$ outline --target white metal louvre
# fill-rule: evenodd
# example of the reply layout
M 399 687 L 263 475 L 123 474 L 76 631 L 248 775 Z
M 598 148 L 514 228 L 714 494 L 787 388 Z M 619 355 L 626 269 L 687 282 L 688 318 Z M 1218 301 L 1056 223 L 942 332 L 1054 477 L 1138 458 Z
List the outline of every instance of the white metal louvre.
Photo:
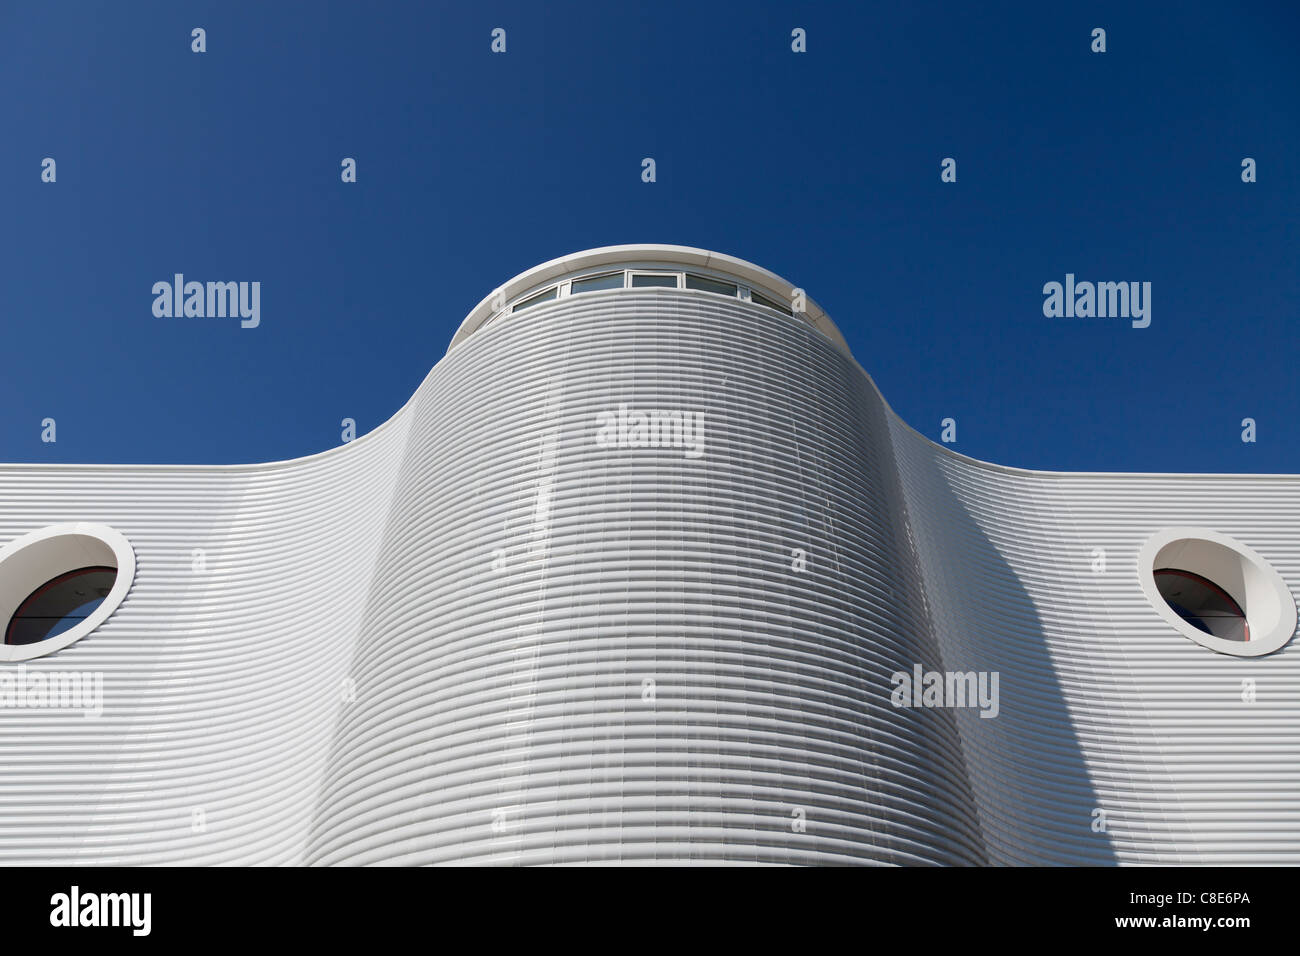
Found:
M 1262 659 L 1215 654 L 1179 634 L 1163 621 L 1140 590 L 1136 556 L 1144 541 L 1165 526 L 1204 526 L 1232 536 L 1256 549 L 1291 586 L 1300 578 L 1300 480 L 1295 476 L 1225 476 L 1026 473 L 960 458 L 924 439 L 891 416 L 913 527 L 920 546 L 934 626 L 950 669 L 993 667 L 1002 673 L 1002 714 L 994 721 L 959 712 L 962 740 L 991 861 L 1021 864 L 1103 863 L 1250 864 L 1300 863 L 1300 654 L 1293 643 Z M 1105 572 L 1092 571 L 1096 549 L 1106 552 Z M 1106 832 L 1093 832 L 1096 810 L 1105 811 Z M 1255 681 L 1256 700 L 1243 699 L 1245 679 Z
M 847 358 L 799 323 L 738 302 L 630 290 L 599 301 L 575 297 L 532 310 L 525 320 L 487 327 L 451 354 L 414 415 L 411 446 L 377 576 L 375 612 L 363 628 L 357 666 L 359 700 L 342 722 L 310 854 L 312 862 L 567 862 L 689 860 L 760 862 L 975 862 L 982 856 L 951 714 L 890 708 L 888 673 L 933 656 L 914 576 L 896 555 L 897 509 L 891 507 L 890 464 L 863 434 L 865 385 Z M 704 413 L 706 449 L 697 460 L 676 449 L 605 449 L 595 442 L 598 413 L 619 406 Z M 554 489 L 543 541 L 538 547 L 537 500 L 543 483 Z M 808 571 L 791 571 L 792 548 L 809 552 Z M 491 569 L 493 551 L 505 551 L 505 568 Z M 654 702 L 643 700 L 645 680 L 654 680 Z M 554 457 L 540 450 L 554 436 Z
M 1064 475 L 1016 471 L 963 458 L 923 438 L 897 419 L 844 348 L 796 318 L 709 293 L 640 289 L 566 297 L 487 324 L 455 346 L 390 423 L 350 445 L 298 461 L 226 468 L 0 465 L 0 542 L 57 521 L 102 521 L 128 536 L 139 563 L 133 591 L 102 628 L 27 669 L 102 672 L 104 716 L 0 710 L 0 863 L 580 863 L 584 862 L 915 863 L 1300 863 L 1300 651 L 1247 660 L 1217 655 L 1174 632 L 1145 600 L 1137 580 L 1136 551 L 1153 532 L 1171 525 L 1207 526 L 1249 543 L 1294 587 L 1300 576 L 1300 478 L 1293 476 Z M 999 672 L 1001 713 L 891 707 L 891 673 L 923 669 Z M 704 414 L 703 449 L 600 447 L 597 415 L 620 406 Z M 1106 550 L 1106 572 L 1092 573 L 1093 549 Z M 1242 700 L 1242 679 L 1255 680 L 1258 699 Z M 206 571 L 192 569 L 192 550 L 205 551 Z

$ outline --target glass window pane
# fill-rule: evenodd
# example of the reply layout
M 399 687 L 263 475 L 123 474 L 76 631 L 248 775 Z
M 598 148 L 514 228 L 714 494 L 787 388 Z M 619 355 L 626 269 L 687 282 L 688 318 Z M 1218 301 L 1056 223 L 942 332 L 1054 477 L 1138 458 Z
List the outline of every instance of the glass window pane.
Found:
M 610 289 L 624 288 L 624 272 L 617 272 L 603 275 L 587 277 L 573 280 L 571 290 L 573 294 Z
M 70 630 L 91 615 L 109 594 L 117 575 L 116 568 L 97 566 L 72 571 L 52 579 L 27 597 L 15 612 L 6 629 L 5 643 L 11 645 L 28 645 L 51 638 Z
M 685 277 L 685 286 L 689 289 L 696 289 L 734 297 L 738 294 L 738 287 L 734 284 L 687 273 Z
M 559 287 L 553 287 L 542 292 L 536 294 L 515 304 L 512 308 L 512 313 L 522 311 L 522 310 L 549 300 L 556 298 Z
M 793 315 L 793 312 L 788 308 L 756 292 L 751 291 L 751 301 L 757 304 L 774 309 L 788 315 Z
M 676 275 L 657 275 L 637 274 L 633 273 L 631 284 L 634 287 L 663 287 L 676 288 L 678 285 L 678 279 Z
M 1235 600 L 1217 584 L 1197 574 L 1177 569 L 1156 569 L 1154 576 L 1159 593 L 1178 615 L 1197 629 L 1223 639 L 1234 641 L 1249 641 L 1249 628 L 1244 613 Z

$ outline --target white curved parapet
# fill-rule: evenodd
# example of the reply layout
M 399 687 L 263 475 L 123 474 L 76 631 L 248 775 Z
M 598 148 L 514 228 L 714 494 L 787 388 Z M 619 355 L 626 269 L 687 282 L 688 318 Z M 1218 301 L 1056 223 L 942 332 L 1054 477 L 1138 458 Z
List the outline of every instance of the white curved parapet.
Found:
M 923 438 L 892 413 L 824 313 L 782 278 L 731 257 L 675 246 L 615 246 L 565 257 L 518 276 L 476 307 L 410 402 L 378 430 L 341 448 L 294 461 L 248 466 L 0 466 L 0 547 L 55 524 L 93 521 L 121 534 L 136 564 L 126 597 L 71 642 L 0 667 L 0 698 L 8 675 L 98 674 L 103 680 L 102 712 L 0 706 L 0 863 L 400 863 L 731 862 L 948 864 L 1300 863 L 1300 653 L 1285 632 L 1300 575 L 1300 477 L 1055 473 L 1005 468 L 968 459 Z M 1214 578 L 1266 645 L 1214 645 L 1161 597 L 1151 561 L 1186 540 L 1187 572 Z M 1228 541 L 1244 565 L 1207 546 Z M 21 592 L 54 566 L 21 576 Z

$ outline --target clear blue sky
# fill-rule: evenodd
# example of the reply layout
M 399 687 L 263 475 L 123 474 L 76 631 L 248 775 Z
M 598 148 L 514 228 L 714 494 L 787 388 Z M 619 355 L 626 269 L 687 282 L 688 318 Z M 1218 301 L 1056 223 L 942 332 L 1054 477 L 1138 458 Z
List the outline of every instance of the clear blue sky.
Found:
M 543 260 L 605 243 L 664 242 L 706 247 L 757 262 L 802 286 L 830 313 L 899 415 L 934 439 L 944 416 L 958 419 L 957 451 L 1010 465 L 1065 470 L 1300 472 L 1300 226 L 1300 5 L 1283 3 L 655 3 L 425 3 L 7 3 L 0 7 L 0 85 L 3 89 L 0 375 L 0 461 L 233 463 L 296 457 L 338 444 L 342 417 L 369 432 L 406 402 L 469 309 L 501 282 Z M 179 271 L 192 279 L 261 281 L 261 327 L 245 330 L 232 320 L 155 318 L 151 286 Z M 1152 282 L 1152 326 L 1138 330 L 1122 319 L 1045 319 L 1042 286 L 1070 272 L 1082 279 Z M 358 183 L 340 182 L 342 157 L 358 159 Z M 507 29 L 507 54 L 490 53 L 490 30 Z M 1240 442 L 1242 418 L 1258 420 L 1258 443 Z M 940 160 L 957 159 L 957 183 L 940 183 Z M 807 29 L 808 53 L 790 52 L 792 28 Z M 640 161 L 655 157 L 659 182 L 641 183 Z M 1259 182 L 1242 184 L 1240 161 L 1256 158 Z M 1107 29 L 1107 53 L 1090 53 L 1092 28 Z M 40 421 L 56 418 L 58 443 L 42 444 Z M 207 29 L 207 53 L 190 52 L 194 26 Z M 57 183 L 39 180 L 45 156 L 57 160 Z

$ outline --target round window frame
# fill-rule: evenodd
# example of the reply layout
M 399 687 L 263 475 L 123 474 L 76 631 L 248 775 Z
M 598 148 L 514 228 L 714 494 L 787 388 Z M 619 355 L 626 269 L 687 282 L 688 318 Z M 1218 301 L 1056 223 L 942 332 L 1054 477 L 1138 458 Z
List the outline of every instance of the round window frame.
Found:
M 134 581 L 136 566 L 134 551 L 125 536 L 107 525 L 84 522 L 51 525 L 23 535 L 0 548 L 0 624 L 6 631 L 15 612 L 34 591 L 61 574 L 94 564 L 116 567 L 117 575 L 109 593 L 93 613 L 75 626 L 56 636 L 30 644 L 14 645 L 0 644 L 0 663 L 25 661 L 50 655 L 74 644 L 101 626 L 121 605 Z
M 1160 530 L 1146 541 L 1140 550 L 1138 563 L 1140 584 L 1145 597 L 1163 620 L 1189 640 L 1218 653 L 1236 657 L 1259 657 L 1276 652 L 1290 642 L 1296 631 L 1297 610 L 1294 598 L 1282 577 L 1262 556 L 1244 544 L 1228 536 L 1208 529 L 1193 527 L 1171 527 Z M 1160 593 L 1154 577 L 1156 570 L 1169 568 L 1185 571 L 1206 579 L 1229 595 L 1244 612 L 1251 638 L 1243 642 L 1227 640 L 1201 631 L 1178 615 Z M 1173 556 L 1163 555 L 1167 548 L 1185 541 L 1190 547 Z M 1223 580 L 1224 566 L 1243 582 Z

